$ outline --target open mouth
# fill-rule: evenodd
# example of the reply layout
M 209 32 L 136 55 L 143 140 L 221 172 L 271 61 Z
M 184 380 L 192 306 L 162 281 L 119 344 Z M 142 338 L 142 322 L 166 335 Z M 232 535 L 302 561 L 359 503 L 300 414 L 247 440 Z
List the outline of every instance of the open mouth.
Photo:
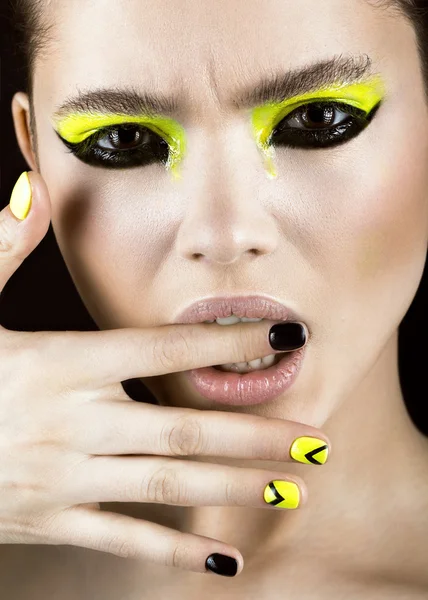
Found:
M 294 352 L 283 352 L 269 355 L 265 357 L 253 360 L 254 361 L 239 363 L 231 363 L 223 365 L 218 365 L 212 367 L 219 371 L 244 374 L 256 371 L 261 371 L 266 370 L 279 363 L 283 359 L 285 355 L 292 355 Z
M 274 362 L 271 366 L 249 370 L 230 365 L 227 371 L 224 365 L 219 365 L 191 370 L 185 373 L 190 383 L 201 396 L 218 403 L 228 405 L 248 405 L 257 404 L 273 400 L 286 392 L 292 385 L 299 373 L 307 349 L 306 346 L 296 350 L 275 354 Z

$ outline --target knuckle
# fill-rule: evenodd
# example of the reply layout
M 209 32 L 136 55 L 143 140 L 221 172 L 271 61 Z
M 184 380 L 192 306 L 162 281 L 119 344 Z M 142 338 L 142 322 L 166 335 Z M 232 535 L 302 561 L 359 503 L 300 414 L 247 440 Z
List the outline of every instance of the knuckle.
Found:
M 2 358 L 8 359 L 7 369 L 23 371 L 23 366 L 30 368 L 36 367 L 32 372 L 38 372 L 37 365 L 40 364 L 41 349 L 38 336 L 34 335 L 29 336 L 20 334 L 12 336 L 12 334 L 6 338 L 6 345 L 5 352 L 2 352 Z
M 171 455 L 176 456 L 189 456 L 201 453 L 202 445 L 202 437 L 201 426 L 198 420 L 191 416 L 181 416 L 172 423 L 170 427 L 164 431 L 162 435 L 163 439 L 163 446 L 166 446 L 166 452 Z
M 105 540 L 105 550 L 109 553 L 125 558 L 135 558 L 138 554 L 136 544 L 131 540 L 118 537 L 112 537 Z
M 225 487 L 225 500 L 227 505 L 240 505 L 236 493 L 236 489 L 232 481 L 227 481 Z
M 31 339 L 30 347 L 27 351 L 31 351 L 34 355 L 34 364 L 40 365 L 39 373 L 46 376 L 47 368 L 55 369 L 58 379 L 62 380 L 64 372 L 67 372 L 63 365 L 68 363 L 66 359 L 70 346 L 70 338 L 67 332 L 37 332 Z M 39 360 L 36 362 L 36 357 Z
M 153 347 L 153 357 L 156 363 L 159 364 L 167 371 L 173 370 L 177 365 L 183 363 L 183 356 L 188 357 L 191 349 L 190 346 L 189 341 L 182 332 L 178 330 L 175 330 L 167 335 L 163 334 L 156 336 Z
M 171 559 L 171 565 L 174 567 L 179 567 L 181 563 L 180 560 L 180 548 L 179 544 L 177 544 L 174 549 Z
M 51 544 L 66 544 L 71 543 L 72 537 L 71 531 L 66 519 L 69 512 L 74 509 L 67 508 L 54 512 L 50 509 L 40 512 L 32 511 L 30 515 L 26 516 L 25 527 L 26 543 Z M 30 539 L 35 541 L 30 543 Z
M 60 527 L 58 524 L 59 515 L 54 513 L 45 513 L 37 516 L 34 520 L 32 530 L 33 533 L 38 533 L 44 539 L 55 539 L 59 535 Z
M 27 332 L 22 336 L 20 331 L 19 335 L 9 337 L 6 344 L 10 350 L 9 355 L 2 368 L 0 374 L 1 380 L 12 381 L 14 389 L 19 389 L 21 392 L 33 394 L 39 383 L 42 382 L 44 387 L 48 381 L 51 383 L 53 379 L 50 375 L 53 371 L 58 372 L 56 367 L 58 352 L 49 350 L 51 342 L 47 336 L 39 335 L 39 332 Z
M 1 362 L 12 354 L 17 345 L 18 341 L 21 337 L 21 332 L 17 332 L 0 325 L 1 338 L 0 351 L 0 356 Z
M 9 224 L 3 215 L 0 219 L 0 255 L 12 255 L 16 246 L 15 237 Z
M 152 474 L 144 486 L 145 490 L 146 501 L 149 502 L 171 504 L 178 503 L 181 501 L 180 484 L 176 470 L 170 467 L 162 466 Z
M 177 542 L 174 547 L 171 557 L 171 562 L 170 566 L 176 567 L 180 568 L 188 562 L 188 548 L 178 541 Z

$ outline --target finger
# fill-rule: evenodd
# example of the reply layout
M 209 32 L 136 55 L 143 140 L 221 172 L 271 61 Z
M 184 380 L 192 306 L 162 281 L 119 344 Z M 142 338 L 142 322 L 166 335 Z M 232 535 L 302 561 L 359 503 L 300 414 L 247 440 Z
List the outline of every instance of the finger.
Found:
M 211 573 L 205 566 L 207 558 L 214 553 L 222 554 L 234 558 L 237 562 L 237 575 L 242 571 L 244 562 L 241 553 L 231 545 L 203 536 L 180 532 L 158 524 L 106 511 L 99 511 L 82 507 L 74 507 L 59 514 L 50 524 L 48 533 L 51 541 L 46 543 L 68 544 L 110 553 L 118 557 L 140 559 L 166 566 L 177 567 L 186 570 L 203 573 Z
M 48 231 L 51 215 L 51 209 L 48 191 L 45 182 L 40 174 L 33 172 L 24 172 L 18 179 L 12 191 L 10 202 L 0 213 L 0 293 L 2 292 L 7 282 L 28 256 L 36 247 Z
M 67 503 L 112 502 L 158 503 L 185 506 L 246 506 L 256 508 L 295 509 L 306 503 L 307 497 L 306 487 L 302 479 L 282 472 L 207 463 L 201 463 L 170 458 L 132 456 L 132 457 L 104 457 L 95 457 L 80 463 L 66 480 L 62 480 L 61 496 Z
M 209 456 L 280 461 L 296 461 L 308 464 L 325 464 L 331 451 L 331 442 L 326 435 L 314 427 L 297 422 L 276 418 L 269 418 L 256 415 L 160 406 L 135 403 L 111 402 L 102 406 L 102 421 L 100 421 L 100 406 L 95 403 L 89 405 L 79 414 L 77 423 L 70 430 L 70 444 L 85 455 L 114 455 L 127 454 L 173 456 Z M 100 424 L 94 428 L 94 423 Z
M 248 361 L 279 352 L 273 349 L 269 341 L 269 331 L 275 322 L 264 320 L 257 323 L 240 323 L 230 326 L 223 326 L 216 324 L 184 324 L 145 328 L 130 328 L 89 332 L 72 331 L 62 332 L 39 332 L 38 336 L 45 346 L 40 350 L 44 357 L 49 351 L 53 364 L 72 385 L 83 386 L 87 389 L 104 387 L 121 381 L 142 377 L 148 377 L 221 364 Z M 301 338 L 301 346 L 305 345 L 309 334 L 306 326 L 302 323 L 304 334 Z M 68 361 L 58 360 L 58 356 L 63 356 L 62 347 L 67 353 Z

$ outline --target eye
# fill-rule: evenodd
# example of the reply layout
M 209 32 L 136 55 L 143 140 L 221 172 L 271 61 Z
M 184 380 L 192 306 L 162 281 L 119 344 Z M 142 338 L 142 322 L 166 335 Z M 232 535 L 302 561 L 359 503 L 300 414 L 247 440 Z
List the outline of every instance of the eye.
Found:
M 282 146 L 306 148 L 319 148 L 339 145 L 357 136 L 370 123 L 380 105 L 380 101 L 369 113 L 355 107 L 342 103 L 326 101 L 322 102 L 313 102 L 301 106 L 288 115 L 278 123 L 272 132 L 268 140 L 268 144 L 276 146 Z
M 164 139 L 146 127 L 132 123 L 126 123 L 116 126 L 112 125 L 101 129 L 80 143 L 72 143 L 67 141 L 58 134 L 61 140 L 78 159 L 90 165 L 107 168 L 127 168 L 146 165 L 156 162 L 166 163 L 169 156 L 169 145 Z

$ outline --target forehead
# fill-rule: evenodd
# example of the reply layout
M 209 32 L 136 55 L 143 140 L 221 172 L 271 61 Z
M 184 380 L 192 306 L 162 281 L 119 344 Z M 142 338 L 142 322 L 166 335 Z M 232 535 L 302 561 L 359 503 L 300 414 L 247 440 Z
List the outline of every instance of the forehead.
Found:
M 381 61 L 401 43 L 397 36 L 408 35 L 409 26 L 404 19 L 395 18 L 365 0 L 185 0 L 72 0 L 50 4 L 48 9 L 54 22 L 55 48 L 40 64 L 36 80 L 58 100 L 80 88 L 91 88 L 109 85 L 148 88 L 169 95 L 173 93 L 190 95 L 194 101 L 214 101 L 220 105 L 231 95 L 237 84 L 257 83 L 260 74 L 296 68 L 340 54 L 368 54 L 374 62 Z

